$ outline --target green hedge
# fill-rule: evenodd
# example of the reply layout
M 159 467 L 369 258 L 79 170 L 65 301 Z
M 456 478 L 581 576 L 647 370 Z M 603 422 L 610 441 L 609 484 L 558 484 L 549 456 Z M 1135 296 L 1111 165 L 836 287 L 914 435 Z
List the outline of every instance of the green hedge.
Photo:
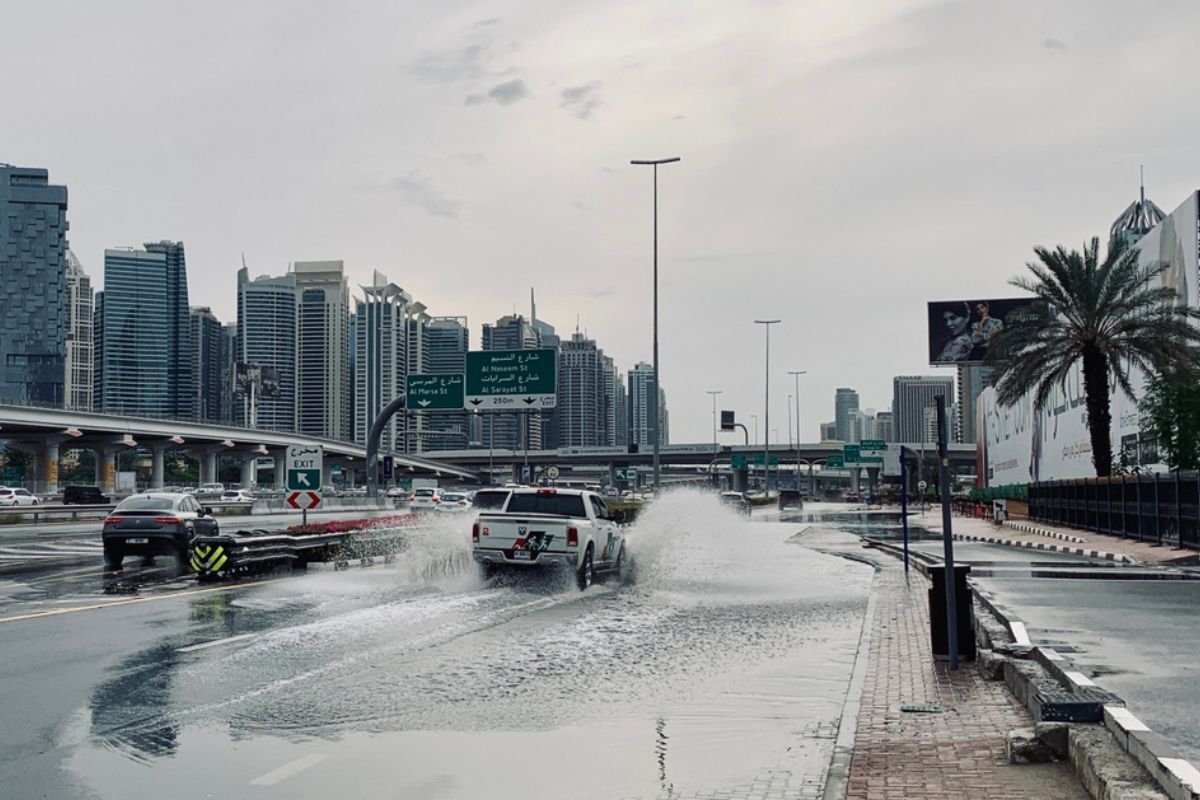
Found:
M 1028 501 L 1028 484 L 1011 484 L 1004 486 L 972 489 L 969 494 L 970 499 L 979 501 L 988 502 L 998 499 L 1024 501 Z

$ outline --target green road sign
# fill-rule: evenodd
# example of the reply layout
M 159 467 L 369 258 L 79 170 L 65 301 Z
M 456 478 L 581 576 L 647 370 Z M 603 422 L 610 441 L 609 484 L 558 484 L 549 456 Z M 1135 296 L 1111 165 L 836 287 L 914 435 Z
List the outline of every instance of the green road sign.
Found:
M 731 456 L 731 468 L 735 470 L 743 470 L 747 468 L 747 457 L 743 454 L 735 454 Z
M 465 407 L 469 409 L 514 411 L 550 409 L 556 407 L 557 351 L 551 348 L 540 349 L 495 351 L 472 351 L 467 353 L 465 379 Z
M 865 455 L 862 453 L 863 447 L 859 444 L 848 444 L 843 446 L 843 461 L 846 466 L 867 466 L 882 465 L 883 460 L 882 455 Z
M 861 451 L 887 451 L 887 445 L 884 440 L 874 439 L 869 440 L 862 440 L 859 446 Z
M 617 468 L 614 470 L 615 480 L 625 481 L 632 480 L 636 477 L 636 470 L 632 467 L 627 467 L 623 468 Z
M 289 469 L 287 472 L 287 489 L 290 491 L 320 491 L 321 485 L 321 471 L 318 469 L 309 469 L 303 470 Z
M 410 374 L 407 379 L 406 405 L 407 409 L 416 411 L 460 410 L 464 408 L 464 376 L 460 374 Z
M 844 460 L 842 455 L 831 455 L 825 458 L 825 468 L 832 469 L 839 469 L 844 467 Z
M 769 455 L 768 464 L 771 465 L 777 465 L 779 462 L 779 456 L 775 455 Z M 761 466 L 763 463 L 763 455 L 759 454 L 754 456 L 753 463 Z
M 320 492 L 322 483 L 323 459 L 323 446 L 319 445 L 308 446 L 290 445 L 286 452 L 286 483 L 288 492 Z

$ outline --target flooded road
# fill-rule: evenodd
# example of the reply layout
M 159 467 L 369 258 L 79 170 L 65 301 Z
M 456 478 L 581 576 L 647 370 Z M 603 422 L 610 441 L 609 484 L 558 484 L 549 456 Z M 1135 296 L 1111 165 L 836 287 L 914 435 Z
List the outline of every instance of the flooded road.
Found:
M 61 614 L 0 623 L 4 717 L 22 721 L 0 732 L 0 782 L 20 796 L 120 798 L 180 794 L 219 797 L 318 797 L 539 798 L 686 797 L 753 786 L 769 775 L 784 775 L 807 795 L 820 791 L 836 734 L 873 576 L 871 567 L 806 547 L 805 523 L 749 521 L 724 510 L 710 494 L 678 492 L 662 497 L 631 530 L 636 574 L 623 583 L 613 578 L 581 593 L 565 579 L 542 575 L 503 576 L 483 584 L 467 559 L 467 525 L 445 520 L 419 534 L 394 565 L 342 572 L 324 571 L 233 588 L 174 587 L 120 606 L 88 609 L 87 597 L 74 596 Z

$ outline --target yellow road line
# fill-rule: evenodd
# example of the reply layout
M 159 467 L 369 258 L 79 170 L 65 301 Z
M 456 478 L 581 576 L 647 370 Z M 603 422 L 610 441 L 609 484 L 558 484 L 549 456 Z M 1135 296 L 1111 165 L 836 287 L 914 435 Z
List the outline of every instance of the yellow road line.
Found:
M 0 617 L 0 624 L 99 609 L 110 607 L 149 602 L 186 596 L 228 591 L 236 589 L 264 584 L 269 581 L 254 581 L 202 589 L 188 590 L 166 594 L 133 598 L 104 603 L 100 603 L 61 609 L 54 609 L 6 617 Z

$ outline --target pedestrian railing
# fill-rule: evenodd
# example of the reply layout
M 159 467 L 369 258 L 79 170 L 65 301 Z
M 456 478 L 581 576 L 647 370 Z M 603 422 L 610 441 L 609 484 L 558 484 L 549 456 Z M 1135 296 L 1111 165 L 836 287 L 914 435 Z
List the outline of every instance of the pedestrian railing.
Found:
M 1175 471 L 1177 472 L 1116 476 L 1105 478 L 1042 482 L 1029 485 L 1029 517 L 1033 520 L 1077 529 L 1200 550 L 1200 471 Z

